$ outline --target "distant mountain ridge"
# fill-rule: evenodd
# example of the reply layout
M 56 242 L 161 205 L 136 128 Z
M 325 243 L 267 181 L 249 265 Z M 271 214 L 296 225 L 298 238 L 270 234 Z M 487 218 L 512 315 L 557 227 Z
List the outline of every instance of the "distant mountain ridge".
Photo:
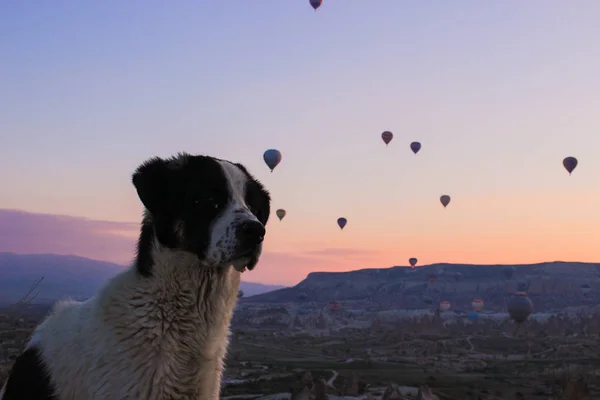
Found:
M 0 252 L 0 304 L 9 304 L 19 300 L 30 288 L 34 282 L 44 277 L 37 289 L 38 295 L 34 302 L 43 303 L 52 302 L 67 297 L 71 297 L 75 299 L 84 299 L 93 296 L 100 287 L 109 279 L 125 269 L 123 265 L 76 256 L 51 254 L 18 254 L 7 252 Z M 246 297 L 282 288 L 282 285 L 272 285 L 243 281 L 240 287 Z
M 285 303 L 290 302 L 325 303 L 331 301 L 360 302 L 382 307 L 419 308 L 431 308 L 443 300 L 450 301 L 455 309 L 469 310 L 471 301 L 476 298 L 484 298 L 486 309 L 499 310 L 505 309 L 507 298 L 519 290 L 527 291 L 537 310 L 560 308 L 593 302 L 600 303 L 600 263 L 562 262 L 559 261 L 520 265 L 482 265 L 441 263 L 413 268 L 399 266 L 383 269 L 367 269 L 345 272 L 314 272 L 309 274 L 306 279 L 295 286 L 257 295 L 241 301 L 256 303 Z M 581 284 L 589 284 L 593 291 L 584 297 L 579 290 Z M 504 272 L 506 266 L 514 267 L 514 275 L 509 279 Z

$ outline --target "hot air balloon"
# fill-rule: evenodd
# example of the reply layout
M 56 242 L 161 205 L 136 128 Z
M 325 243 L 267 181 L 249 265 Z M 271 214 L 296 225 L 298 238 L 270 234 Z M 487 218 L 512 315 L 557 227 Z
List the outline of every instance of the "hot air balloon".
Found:
M 569 172 L 569 175 L 571 175 L 572 171 L 576 168 L 578 164 L 578 160 L 574 157 L 567 157 L 563 159 L 563 165 L 565 169 Z
M 450 203 L 451 199 L 449 195 L 443 195 L 440 197 L 440 201 L 444 207 L 445 208 Z
M 410 147 L 414 154 L 417 154 L 421 148 L 421 143 L 419 142 L 412 142 L 410 145 Z
M 338 217 L 337 224 L 339 225 L 340 229 L 342 229 L 346 226 L 347 222 L 347 219 L 343 217 L 339 218 Z
M 316 11 L 322 4 L 323 0 L 309 0 L 310 4 L 313 8 Z
M 447 301 L 442 301 L 440 304 L 440 310 L 446 312 L 444 311 L 448 311 L 451 307 L 451 304 Z
M 480 316 L 478 312 L 477 311 L 473 311 L 475 312 L 470 313 L 467 318 L 469 321 L 473 321 L 478 320 Z
M 516 268 L 513 266 L 505 266 L 501 268 L 503 269 L 502 270 L 507 279 L 511 279 L 515 272 L 516 272 Z
M 475 299 L 472 303 L 472 308 L 473 306 L 474 311 L 478 312 L 482 311 L 484 307 L 484 303 L 483 300 L 479 299 Z
M 382 140 L 385 142 L 386 146 L 390 143 L 393 138 L 393 136 L 392 132 L 388 131 L 384 131 L 381 135 Z
M 589 284 L 584 284 L 580 285 L 580 291 L 584 296 L 588 294 L 591 290 L 591 288 Z
M 341 303 L 340 303 L 336 301 L 332 301 L 330 302 L 329 303 L 329 307 L 331 311 L 337 310 L 341 308 Z
M 285 217 L 286 213 L 287 212 L 283 209 L 278 209 L 276 212 L 277 217 L 281 220 L 280 221 Z
M 418 261 L 416 257 L 415 259 L 414 257 L 409 259 L 409 263 L 411 266 L 411 268 L 414 268 L 416 265 Z
M 529 316 L 533 310 L 533 305 L 526 292 L 516 292 L 508 303 L 508 311 L 513 320 L 519 324 L 523 323 Z
M 244 296 L 244 292 L 242 290 L 238 290 L 238 299 L 243 297 Z
M 263 157 L 264 161 L 270 169 L 272 173 L 274 169 L 278 164 L 279 164 L 282 158 L 281 152 L 275 149 L 269 149 L 264 152 Z

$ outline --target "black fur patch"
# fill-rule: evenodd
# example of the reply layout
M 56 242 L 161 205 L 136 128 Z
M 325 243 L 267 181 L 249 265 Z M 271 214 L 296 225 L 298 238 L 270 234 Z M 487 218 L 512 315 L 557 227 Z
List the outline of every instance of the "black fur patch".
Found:
M 203 259 L 210 244 L 212 224 L 226 210 L 232 196 L 227 179 L 219 160 L 208 156 L 195 156 L 182 153 L 168 160 L 156 157 L 148 160 L 138 167 L 133 175 L 132 180 L 140 199 L 148 211 L 144 218 L 138 243 L 136 265 L 138 272 L 144 276 L 151 276 L 153 263 L 151 251 L 155 236 L 162 245 L 172 249 L 179 249 L 191 252 L 197 255 L 199 259 Z M 270 211 L 270 197 L 261 184 L 253 178 L 241 164 L 234 164 L 248 176 L 246 188 L 246 202 L 250 209 L 264 225 L 268 219 Z
M 270 213 L 270 196 L 262 184 L 251 175 L 243 165 L 238 163 L 239 164 L 234 164 L 243 171 L 249 179 L 246 186 L 245 201 L 248 206 L 262 224 L 266 226 Z
M 35 347 L 31 347 L 26 350 L 18 357 L 13 366 L 6 384 L 4 395 L 1 400 L 58 400 L 49 374 L 41 357 L 40 351 Z

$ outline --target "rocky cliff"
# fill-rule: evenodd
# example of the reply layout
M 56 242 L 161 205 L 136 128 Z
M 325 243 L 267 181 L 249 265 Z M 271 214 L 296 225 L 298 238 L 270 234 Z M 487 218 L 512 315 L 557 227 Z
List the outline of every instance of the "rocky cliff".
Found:
M 526 291 L 534 303 L 537 311 L 548 311 L 600 302 L 600 263 L 547 262 L 538 264 L 522 265 L 488 265 L 434 264 L 413 269 L 399 266 L 385 269 L 366 269 L 341 273 L 317 272 L 309 274 L 306 279 L 295 286 L 251 297 L 242 301 L 249 303 L 293 303 L 321 304 L 333 301 L 365 303 L 380 307 L 420 308 L 435 307 L 442 300 L 450 301 L 453 309 L 469 311 L 471 302 L 475 298 L 484 299 L 486 310 L 504 310 L 508 297 L 517 291 Z M 580 287 L 586 283 L 591 289 L 586 293 Z

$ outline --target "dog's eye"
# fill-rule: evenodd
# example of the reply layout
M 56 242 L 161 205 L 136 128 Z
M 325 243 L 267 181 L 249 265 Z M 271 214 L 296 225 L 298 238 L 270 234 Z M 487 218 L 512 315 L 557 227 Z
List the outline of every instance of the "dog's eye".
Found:
M 221 206 L 220 205 L 213 197 L 209 196 L 207 197 L 197 197 L 193 198 L 192 202 L 194 206 L 209 207 L 216 209 L 217 209 Z

